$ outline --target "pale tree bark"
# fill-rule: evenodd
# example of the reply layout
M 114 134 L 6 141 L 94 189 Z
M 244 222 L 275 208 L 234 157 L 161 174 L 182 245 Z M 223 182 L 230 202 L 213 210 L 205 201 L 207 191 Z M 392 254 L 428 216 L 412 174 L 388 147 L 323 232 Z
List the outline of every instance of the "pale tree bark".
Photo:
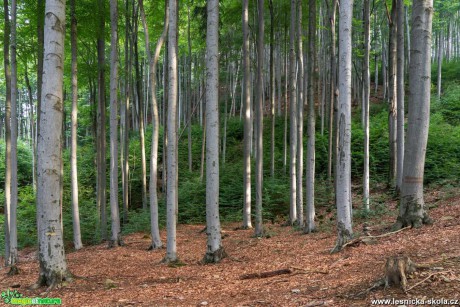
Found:
M 397 158 L 396 181 L 396 190 L 399 195 L 402 186 L 403 170 L 404 148 L 405 136 L 404 123 L 405 113 L 404 115 L 405 88 L 404 90 L 405 82 L 405 46 L 404 23 L 404 0 L 397 0 L 397 26 L 398 30 L 397 37 L 397 105 Z
M 193 106 L 192 99 L 193 94 L 192 93 L 192 49 L 190 25 L 191 21 L 190 16 L 190 8 L 188 8 L 187 15 L 188 20 L 187 27 L 187 32 L 188 54 L 189 58 L 188 59 L 188 63 L 187 67 L 188 71 L 187 85 L 188 101 L 187 105 L 188 107 L 187 118 L 188 128 L 187 126 L 188 149 L 188 163 L 190 173 L 193 169 L 192 150 L 192 110 Z
M 243 223 L 242 227 L 246 229 L 252 228 L 251 219 L 251 108 L 250 89 L 251 85 L 249 51 L 249 37 L 248 14 L 248 0 L 243 0 L 242 20 L 243 34 L 243 96 L 244 118 L 244 169 L 243 182 L 244 194 L 243 217 Z
M 206 48 L 206 100 L 207 104 L 206 109 L 206 128 L 207 132 L 206 137 L 206 217 L 207 249 L 203 261 L 207 263 L 218 263 L 226 255 L 222 245 L 221 230 L 219 214 L 219 102 L 219 63 L 218 44 L 219 36 L 218 32 L 219 24 L 219 0 L 209 0 L 207 3 L 207 25 Z
M 176 0 L 169 0 L 169 14 L 170 16 L 168 34 L 168 74 L 169 78 L 168 87 L 168 101 L 167 124 L 167 146 L 166 150 L 167 160 L 167 173 L 166 194 L 167 216 L 167 248 L 166 255 L 164 259 L 165 262 L 173 262 L 178 261 L 176 243 L 176 228 L 178 196 L 178 176 L 177 131 L 177 109 L 178 95 L 177 91 L 178 79 L 178 53 L 177 38 L 178 8 Z
M 389 107 L 389 145 L 390 151 L 389 174 L 389 183 L 390 187 L 396 187 L 397 153 L 397 107 L 398 103 L 397 98 L 397 81 L 396 77 L 397 71 L 397 36 L 398 30 L 396 20 L 396 0 L 392 0 L 391 16 L 388 16 L 389 20 L 390 33 L 389 38 L 390 39 L 389 46 L 389 67 L 388 71 L 389 81 L 389 91 L 388 95 Z
M 442 40 L 443 42 L 442 30 L 440 30 L 438 36 L 437 65 L 437 94 L 438 100 L 441 96 L 441 92 L 442 76 L 442 72 L 443 52 L 443 47 Z
M 274 13 L 273 0 L 269 0 L 270 20 L 270 69 L 270 105 L 271 127 L 270 155 L 270 174 L 272 178 L 274 178 L 275 172 L 275 71 L 274 54 L 275 50 L 274 33 Z
M 109 242 L 109 247 L 114 247 L 122 245 L 119 211 L 118 198 L 118 141 L 117 137 L 118 131 L 118 57 L 117 49 L 118 45 L 118 24 L 118 5 L 117 0 L 110 0 L 111 39 L 110 70 L 110 197 L 111 219 L 111 238 Z
M 77 24 L 75 0 L 70 0 L 71 10 L 71 53 L 72 87 L 72 100 L 71 123 L 71 151 L 70 155 L 71 171 L 71 186 L 73 233 L 74 248 L 77 250 L 81 249 L 83 246 L 81 239 L 80 222 L 79 212 L 78 189 L 77 155 L 77 127 L 78 105 L 78 88 L 77 65 Z
M 352 67 L 351 63 L 352 49 L 352 44 L 351 40 L 353 11 L 353 0 L 341 0 L 339 7 L 339 12 L 340 16 L 339 25 L 339 71 L 338 78 L 339 82 L 338 117 L 338 125 L 339 129 L 338 138 L 338 151 L 336 159 L 336 179 L 335 177 L 336 189 L 337 225 L 338 237 L 334 251 L 340 251 L 343 245 L 352 238 L 352 210 L 351 187 L 351 86 L 351 81 Z
M 370 5 L 369 0 L 364 0 L 364 8 L 363 12 L 364 26 L 364 63 L 362 72 L 363 84 L 363 115 L 364 123 L 363 127 L 364 133 L 364 150 L 363 159 L 364 163 L 363 184 L 363 202 L 365 210 L 370 210 L 369 177 L 369 138 L 370 134 L 369 125 L 369 111 L 370 89 L 370 70 L 369 66 L 370 50 Z
M 296 20 L 297 0 L 291 0 L 290 34 L 290 46 L 289 44 L 290 52 L 289 57 L 290 61 L 289 65 L 290 83 L 290 156 L 290 223 L 293 224 L 297 222 L 297 189 L 296 161 L 297 143 L 297 107 L 296 96 L 297 92 L 296 87 L 296 73 L 295 44 Z
M 131 82 L 130 78 L 131 72 L 131 59 L 129 49 L 129 41 L 128 37 L 130 36 L 129 26 L 130 22 L 129 13 L 129 2 L 127 0 L 125 6 L 125 37 L 127 37 L 124 44 L 125 58 L 124 75 L 125 73 L 124 92 L 124 101 L 121 108 L 121 132 L 122 148 L 121 152 L 122 174 L 123 206 L 123 223 L 127 223 L 128 218 L 129 200 L 129 124 L 130 98 L 130 92 Z
M 316 56 L 316 0 L 309 0 L 309 43 L 308 54 L 309 58 L 308 65 L 309 80 L 308 85 L 308 122 L 307 131 L 308 139 L 306 165 L 306 223 L 304 231 L 310 233 L 316 230 L 315 221 L 314 189 L 315 185 L 315 103 L 315 90 L 317 81 Z
M 264 0 L 257 0 L 258 8 L 258 16 L 257 21 L 258 25 L 257 48 L 257 71 L 256 108 L 256 127 L 257 125 L 256 134 L 256 176 L 255 184 L 256 188 L 255 225 L 255 237 L 263 237 L 263 220 L 262 216 L 263 184 L 263 123 L 264 89 L 263 85 L 264 79 L 263 73 L 264 63 Z
M 53 287 L 63 282 L 71 279 L 71 275 L 67 268 L 61 224 L 60 181 L 60 170 L 62 158 L 61 136 L 62 126 L 63 94 L 64 41 L 65 33 L 64 27 L 65 23 L 65 1 L 57 0 L 47 0 L 45 10 L 44 43 L 44 57 L 41 112 L 37 148 L 37 206 L 40 213 L 38 222 L 39 230 L 39 253 L 40 271 L 37 286 L 47 285 Z
M 9 230 L 10 240 L 9 244 L 10 252 L 8 262 L 8 264 L 12 266 L 10 274 L 13 274 L 17 272 L 15 265 L 18 259 L 17 224 L 18 189 L 18 164 L 17 149 L 18 127 L 18 119 L 17 108 L 18 98 L 17 55 L 16 48 L 17 37 L 16 33 L 17 25 L 17 0 L 12 0 L 11 5 L 11 43 L 10 47 L 11 57 L 11 205 L 9 213 Z
M 297 17 L 296 23 L 297 29 L 297 60 L 298 64 L 297 75 L 297 108 L 296 112 L 297 116 L 297 132 L 296 171 L 296 205 L 297 221 L 298 225 L 302 227 L 304 222 L 303 197 L 303 155 L 304 157 L 303 146 L 304 104 L 304 61 L 302 23 L 302 0 L 298 0 Z
M 336 12 L 338 4 L 338 0 L 332 0 L 332 7 L 329 8 L 330 30 L 331 43 L 330 50 L 330 71 L 331 77 L 330 88 L 329 127 L 328 150 L 328 171 L 327 175 L 328 181 L 332 181 L 333 156 L 334 158 L 335 156 L 336 149 L 333 145 L 334 138 L 336 138 L 334 127 L 334 114 L 336 110 L 336 75 L 336 32 Z
M 101 236 L 102 240 L 107 240 L 107 227 L 106 204 L 106 135 L 105 120 L 106 116 L 105 97 L 105 40 L 104 36 L 105 30 L 105 17 L 104 19 L 105 6 L 104 1 L 98 0 L 99 18 L 99 30 L 97 42 L 98 66 L 98 89 L 97 124 L 97 137 L 96 141 L 97 145 L 97 205 L 100 215 L 99 220 L 100 224 Z
M 167 34 L 169 18 L 168 1 L 165 0 L 165 12 L 163 32 L 157 42 L 153 57 L 152 56 L 150 50 L 150 39 L 143 6 L 143 0 L 139 0 L 140 11 L 144 29 L 146 49 L 150 68 L 149 73 L 150 91 L 152 99 L 152 110 L 153 118 L 152 123 L 153 127 L 151 144 L 150 167 L 150 179 L 149 183 L 150 201 L 151 234 L 152 240 L 150 249 L 157 249 L 163 246 L 160 235 L 159 228 L 158 203 L 158 190 L 157 186 L 158 180 L 158 156 L 159 134 L 160 123 L 159 120 L 158 105 L 156 93 L 157 81 L 157 66 L 162 46 L 165 40 Z
M 407 226 L 420 227 L 424 224 L 432 222 L 425 209 L 423 193 L 423 183 L 425 159 L 429 125 L 430 105 L 431 71 L 431 42 L 433 7 L 433 0 L 414 0 L 413 3 L 411 23 L 412 24 L 411 37 L 411 58 L 409 70 L 409 90 L 407 143 L 405 149 L 403 175 L 399 215 L 393 228 L 397 229 Z
M 11 169 L 12 165 L 11 160 L 11 77 L 10 54 L 10 40 L 11 26 L 9 16 L 8 0 L 4 0 L 4 39 L 3 44 L 4 50 L 4 67 L 6 88 L 5 99 L 5 178 L 5 204 L 4 208 L 5 212 L 5 265 L 10 265 L 11 255 L 10 243 L 11 215 L 11 180 L 12 174 Z

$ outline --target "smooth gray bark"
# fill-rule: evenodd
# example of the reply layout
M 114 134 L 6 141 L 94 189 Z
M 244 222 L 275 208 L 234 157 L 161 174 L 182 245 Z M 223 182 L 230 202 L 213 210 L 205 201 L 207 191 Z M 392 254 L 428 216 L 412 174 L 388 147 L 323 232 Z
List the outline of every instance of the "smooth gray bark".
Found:
M 353 10 L 353 0 L 341 0 L 339 7 L 339 12 L 340 16 L 339 25 L 339 71 L 338 78 L 339 82 L 338 117 L 338 125 L 339 129 L 338 138 L 338 151 L 336 159 L 336 179 L 335 177 L 336 189 L 337 225 L 338 237 L 334 251 L 340 251 L 343 245 L 352 238 L 352 210 L 351 187 L 351 87 L 352 67 L 351 63 L 352 49 L 352 41 L 351 41 Z
M 219 38 L 218 30 L 219 26 L 219 0 L 207 0 L 207 25 L 206 48 L 206 124 L 207 136 L 206 143 L 206 217 L 207 249 L 204 258 L 204 262 L 209 263 L 215 263 L 220 262 L 225 255 L 222 245 L 221 230 L 219 214 L 219 111 L 219 50 L 218 46 Z
M 309 55 L 308 68 L 309 79 L 308 86 L 308 121 L 307 132 L 308 138 L 306 164 L 306 222 L 304 231 L 308 233 L 314 232 L 316 228 L 314 219 L 315 219 L 314 189 L 315 185 L 315 116 L 315 91 L 317 79 L 316 62 L 316 0 L 309 0 L 309 34 L 308 57 Z
M 431 89 L 431 54 L 433 6 L 433 0 L 414 0 L 413 5 L 411 23 L 412 27 L 411 32 L 411 57 L 409 71 L 409 90 L 407 143 L 405 149 L 403 175 L 399 215 L 393 228 L 399 228 L 407 226 L 419 227 L 431 222 L 425 209 L 423 193 L 423 187 L 424 169 L 429 126 Z
M 77 130 L 78 122 L 77 124 L 78 110 L 78 92 L 77 59 L 77 20 L 76 15 L 75 0 L 71 0 L 70 4 L 71 6 L 71 55 L 72 61 L 71 65 L 72 75 L 72 100 L 71 123 L 71 151 L 70 155 L 71 173 L 72 219 L 73 225 L 73 238 L 75 251 L 81 249 L 83 246 L 81 239 L 79 207 L 77 160 Z
M 389 21 L 390 33 L 389 40 L 390 38 L 389 47 L 389 67 L 388 71 L 389 83 L 388 99 L 389 105 L 389 147 L 390 151 L 389 172 L 389 184 L 392 188 L 396 187 L 397 154 L 397 106 L 398 104 L 397 97 L 397 36 L 398 30 L 396 20 L 396 0 L 392 0 L 391 18 L 389 15 Z
M 296 50 L 295 41 L 295 35 L 297 27 L 296 18 L 297 4 L 297 0 L 291 0 L 290 32 L 290 40 L 289 49 L 290 47 L 289 57 L 290 65 L 289 63 L 290 90 L 290 134 L 290 217 L 290 223 L 293 224 L 297 222 L 297 179 L 296 168 L 297 138 L 297 104 L 296 97 L 297 93 L 296 86 L 296 69 L 295 48 Z
M 61 207 L 60 192 L 62 151 L 61 142 L 63 99 L 63 82 L 65 22 L 65 1 L 59 0 L 47 0 L 45 9 L 44 42 L 44 57 L 41 110 L 37 148 L 37 206 L 40 213 L 38 222 L 39 230 L 39 253 L 40 271 L 37 286 L 47 285 L 52 287 L 63 282 L 71 277 L 67 268 L 61 224 Z
M 370 89 L 370 70 L 369 66 L 370 50 L 370 5 L 369 0 L 364 0 L 364 63 L 362 72 L 363 82 L 363 115 L 364 123 L 363 127 L 364 133 L 364 152 L 363 159 L 364 163 L 363 184 L 363 203 L 366 210 L 370 210 L 369 177 L 369 139 L 370 135 L 369 124 L 369 111 Z
M 168 74 L 169 78 L 168 85 L 168 101 L 167 124 L 167 146 L 166 150 L 167 160 L 167 177 L 166 194 L 167 216 L 167 249 L 164 262 L 173 262 L 177 261 L 176 232 L 177 211 L 178 199 L 178 157 L 177 148 L 178 144 L 177 137 L 177 110 L 178 94 L 177 90 L 178 80 L 178 51 L 177 40 L 178 8 L 176 0 L 169 0 L 169 14 L 170 16 L 168 34 Z
M 405 116 L 404 112 L 405 92 L 404 85 L 405 87 L 405 46 L 404 23 L 404 0 L 397 0 L 397 26 L 398 30 L 397 37 L 397 105 L 397 158 L 396 181 L 396 190 L 399 195 L 402 186 L 403 170 L 404 148 L 405 137 L 404 122 Z
M 297 73 L 297 108 L 296 112 L 297 116 L 297 132 L 296 169 L 296 205 L 297 221 L 298 225 L 302 227 L 304 223 L 303 192 L 303 159 L 304 155 L 303 144 L 304 109 L 304 74 L 305 70 L 304 65 L 303 39 L 302 26 L 302 0 L 298 0 L 297 17 L 296 23 L 297 29 L 297 60 L 298 64 Z
M 153 57 L 152 56 L 150 50 L 150 41 L 148 28 L 143 7 L 143 0 L 139 0 L 141 14 L 141 18 L 143 23 L 145 37 L 146 51 L 148 58 L 150 68 L 149 73 L 150 91 L 152 99 L 152 113 L 153 117 L 152 122 L 153 127 L 151 144 L 150 167 L 150 179 L 149 183 L 150 201 L 151 236 L 152 238 L 151 249 L 157 249 L 163 246 L 160 235 L 159 228 L 158 203 L 158 190 L 157 186 L 158 180 L 158 156 L 159 134 L 160 123 L 159 118 L 158 105 L 156 93 L 157 81 L 157 66 L 162 46 L 163 45 L 168 31 L 169 17 L 168 2 L 165 0 L 165 14 L 163 31 L 157 42 Z
M 248 0 L 243 0 L 242 20 L 243 34 L 243 96 L 244 118 L 244 166 L 243 183 L 244 193 L 243 216 L 243 228 L 252 228 L 251 217 L 251 101 L 250 97 L 251 85 L 249 51 L 249 37 L 248 14 Z
M 258 16 L 257 21 L 258 25 L 257 48 L 257 78 L 256 101 L 255 111 L 256 115 L 256 157 L 255 184 L 256 188 L 255 225 L 255 236 L 259 237 L 263 236 L 262 202 L 263 198 L 263 121 L 263 115 L 264 97 L 263 93 L 264 89 L 263 85 L 264 79 L 263 73 L 264 61 L 264 0 L 257 0 L 258 8 Z
M 111 238 L 108 246 L 113 247 L 122 245 L 118 198 L 118 141 L 117 137 L 118 129 L 118 55 L 117 51 L 118 41 L 118 5 L 117 0 L 110 0 L 111 39 L 110 72 L 110 197 L 111 219 Z

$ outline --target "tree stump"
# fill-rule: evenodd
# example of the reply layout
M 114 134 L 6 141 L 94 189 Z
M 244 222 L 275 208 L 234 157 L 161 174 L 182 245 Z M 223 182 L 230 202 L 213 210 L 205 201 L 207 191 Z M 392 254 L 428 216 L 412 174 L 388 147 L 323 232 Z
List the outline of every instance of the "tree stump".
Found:
M 385 288 L 389 287 L 390 285 L 401 286 L 405 292 L 407 288 L 407 275 L 405 274 L 410 274 L 416 272 L 416 264 L 407 256 L 396 256 L 388 258 L 385 267 Z

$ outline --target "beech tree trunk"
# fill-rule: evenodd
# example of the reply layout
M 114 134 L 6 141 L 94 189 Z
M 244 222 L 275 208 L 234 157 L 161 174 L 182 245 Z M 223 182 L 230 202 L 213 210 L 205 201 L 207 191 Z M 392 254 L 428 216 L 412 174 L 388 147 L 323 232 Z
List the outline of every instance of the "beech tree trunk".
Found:
M 289 54 L 290 62 L 289 66 L 290 78 L 290 150 L 290 223 L 293 224 L 297 222 L 297 179 L 296 168 L 297 138 L 297 121 L 296 80 L 296 73 L 295 46 L 296 20 L 297 0 L 291 0 L 290 34 L 290 56 Z
M 397 102 L 397 158 L 396 181 L 396 191 L 399 195 L 402 186 L 403 172 L 404 146 L 405 139 L 404 120 L 405 116 L 404 112 L 405 90 L 404 88 L 405 84 L 405 46 L 404 23 L 404 0 L 397 0 L 397 26 L 398 30 L 397 35 Z
M 71 66 L 72 74 L 72 100 L 71 123 L 71 152 L 70 156 L 71 160 L 71 181 L 72 203 L 73 238 L 75 251 L 81 249 L 83 246 L 81 239 L 80 222 L 79 212 L 78 191 L 77 153 L 77 132 L 78 100 L 78 87 L 77 64 L 77 24 L 75 0 L 71 0 L 70 4 L 71 6 L 71 48 L 72 68 Z
M 315 115 L 315 91 L 317 79 L 316 60 L 316 0 L 309 0 L 309 43 L 308 54 L 309 58 L 308 63 L 308 72 L 309 76 L 308 89 L 308 120 L 307 133 L 308 137 L 306 167 L 306 223 L 304 231 L 308 233 L 314 232 L 316 228 L 314 219 L 315 219 L 314 191 L 315 183 Z
M 8 1 L 4 0 L 4 46 L 4 67 L 6 88 L 5 99 L 5 178 L 5 203 L 4 207 L 5 213 L 5 228 L 4 226 L 5 234 L 5 265 L 10 265 L 12 255 L 11 254 L 10 234 L 11 222 L 11 179 L 12 173 L 11 169 L 12 165 L 11 160 L 11 77 L 10 54 L 10 34 L 11 29 L 9 15 Z
M 105 9 L 104 10 L 105 5 L 103 0 L 98 0 L 98 7 L 100 14 L 99 19 L 99 25 L 100 25 L 97 42 L 98 66 L 98 98 L 97 121 L 97 137 L 96 141 L 97 145 L 97 205 L 100 216 L 101 239 L 107 240 L 107 227 L 106 204 L 106 132 L 105 123 L 106 119 L 105 94 L 105 40 L 104 36 L 105 30 L 105 20 L 103 16 Z
M 397 152 L 397 107 L 398 103 L 397 98 L 397 81 L 396 77 L 397 71 L 397 34 L 398 32 L 396 20 L 396 0 L 392 0 L 391 16 L 389 21 L 390 31 L 389 54 L 389 68 L 388 72 L 389 78 L 389 91 L 388 95 L 389 107 L 389 143 L 390 151 L 389 174 L 389 183 L 390 187 L 396 187 Z
M 298 46 L 297 51 L 297 59 L 298 63 L 297 72 L 297 111 L 296 109 L 297 117 L 297 132 L 296 171 L 296 205 L 297 221 L 298 225 L 302 227 L 304 222 L 303 197 L 303 155 L 304 157 L 303 147 L 304 104 L 304 74 L 305 70 L 304 65 L 304 61 L 302 23 L 302 0 L 298 0 L 297 17 L 296 23 L 297 29 L 297 42 Z
M 432 222 L 425 209 L 423 193 L 423 183 L 425 159 L 429 125 L 430 106 L 431 72 L 431 42 L 433 7 L 433 0 L 414 0 L 413 3 L 411 23 L 412 24 L 411 37 L 411 57 L 409 71 L 409 87 L 408 118 L 407 145 L 405 149 L 403 175 L 399 215 L 393 228 L 398 229 L 407 226 L 420 227 L 424 224 Z
M 111 238 L 109 242 L 109 247 L 114 247 L 122 245 L 118 199 L 118 141 L 117 137 L 118 129 L 118 55 L 117 51 L 118 43 L 118 24 L 118 5 L 117 0 L 110 0 L 111 39 L 110 87 L 110 197 L 111 219 Z
M 244 118 L 244 173 L 243 178 L 244 194 L 243 217 L 243 223 L 242 227 L 246 229 L 252 228 L 251 219 L 251 100 L 250 96 L 251 88 L 250 66 L 249 53 L 249 37 L 248 14 L 248 0 L 243 0 L 242 20 L 243 34 L 243 96 Z
M 353 0 L 341 0 L 339 7 L 339 12 L 340 16 L 339 25 L 339 73 L 338 78 L 339 82 L 338 119 L 338 125 L 339 129 L 338 138 L 338 151 L 336 159 L 336 179 L 335 177 L 336 189 L 337 225 L 338 237 L 334 251 L 340 251 L 343 245 L 352 238 L 352 210 L 351 187 L 351 102 L 351 81 L 352 67 L 351 63 L 352 49 L 351 35 L 352 31 Z
M 164 262 L 174 262 L 178 260 L 177 256 L 176 239 L 176 230 L 178 195 L 178 181 L 177 132 L 177 109 L 178 95 L 177 91 L 178 79 L 178 68 L 177 64 L 178 58 L 177 33 L 178 13 L 178 8 L 176 0 L 169 0 L 169 14 L 170 16 L 168 34 L 168 74 L 169 78 L 168 85 L 168 101 L 167 124 L 167 146 L 166 150 L 167 160 L 167 183 L 166 190 L 167 220 L 167 249 Z
M 161 49 L 166 37 L 168 29 L 169 19 L 168 1 L 165 0 L 165 12 L 163 32 L 158 40 L 153 57 L 152 56 L 150 50 L 150 41 L 148 27 L 146 21 L 143 5 L 143 0 L 139 0 L 139 3 L 145 36 L 146 51 L 148 58 L 150 69 L 149 71 L 150 91 L 152 99 L 152 112 L 153 116 L 152 123 L 153 127 L 151 144 L 150 167 L 150 179 L 149 183 L 150 201 L 151 234 L 152 240 L 150 249 L 157 249 L 163 246 L 160 235 L 159 228 L 158 203 L 158 190 L 157 186 L 158 178 L 158 156 L 159 134 L 160 123 L 159 118 L 158 105 L 156 93 L 157 81 L 157 77 L 156 73 L 158 60 L 160 55 Z
M 220 220 L 219 215 L 219 112 L 219 61 L 218 46 L 219 36 L 218 32 L 219 24 L 219 0 L 207 0 L 207 25 L 206 48 L 206 100 L 207 104 L 206 109 L 206 139 L 206 217 L 207 249 L 203 260 L 207 263 L 218 263 L 225 255 L 222 245 Z
M 264 0 L 258 0 L 258 19 L 257 17 L 258 25 L 257 48 L 257 79 L 256 102 L 256 134 L 256 176 L 255 180 L 256 190 L 256 201 L 255 232 L 255 237 L 263 237 L 263 231 L 262 207 L 263 187 L 263 122 L 264 90 L 263 84 L 264 80 L 263 76 L 264 58 Z
M 39 125 L 40 126 L 37 147 L 37 206 L 40 213 L 38 222 L 39 232 L 39 256 L 40 268 L 38 286 L 47 285 L 53 287 L 71 278 L 66 262 L 61 224 L 61 207 L 60 192 L 62 151 L 61 142 L 63 99 L 63 69 L 64 49 L 65 1 L 53 0 L 47 0 L 45 9 L 44 44 L 44 62 L 43 73 L 42 94 L 41 113 Z
M 364 153 L 363 158 L 364 162 L 363 185 L 363 203 L 366 210 L 370 209 L 369 179 L 369 139 L 370 135 L 369 122 L 369 111 L 370 89 L 370 70 L 369 66 L 370 50 L 370 5 L 369 0 L 364 0 L 364 63 L 362 73 L 364 94 L 363 95 L 363 115 L 364 123 L 363 127 L 364 133 Z

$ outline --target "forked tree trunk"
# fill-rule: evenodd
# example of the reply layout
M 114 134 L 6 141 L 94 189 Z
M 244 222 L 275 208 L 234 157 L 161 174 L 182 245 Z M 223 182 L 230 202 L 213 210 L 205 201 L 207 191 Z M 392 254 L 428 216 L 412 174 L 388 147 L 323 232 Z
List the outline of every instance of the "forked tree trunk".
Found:
M 343 245 L 352 238 L 352 210 L 351 187 L 351 102 L 351 79 L 352 67 L 351 63 L 352 49 L 351 35 L 352 29 L 353 0 L 341 0 L 339 8 L 340 15 L 339 26 L 339 73 L 338 77 L 339 83 L 339 96 L 338 125 L 339 129 L 338 138 L 338 151 L 336 159 L 336 179 L 335 177 L 336 189 L 337 223 L 338 236 L 336 245 L 333 251 L 340 251 Z
M 206 48 L 206 100 L 207 104 L 206 109 L 207 134 L 206 147 L 206 217 L 207 249 L 203 260 L 207 263 L 214 263 L 219 262 L 225 255 L 222 245 L 220 220 L 219 215 L 219 113 L 219 65 L 218 44 L 219 36 L 218 31 L 219 25 L 219 0 L 209 0 L 207 3 L 207 25 Z
M 403 175 L 399 215 L 393 228 L 397 229 L 407 226 L 411 226 L 418 227 L 431 222 L 425 209 L 423 193 L 423 183 L 426 148 L 428 136 L 430 107 L 431 71 L 431 42 L 433 7 L 433 0 L 414 0 L 412 12 L 411 53 L 411 59 L 409 71 L 409 100 L 407 142 L 405 149 Z
M 249 37 L 248 14 L 248 0 L 243 0 L 242 18 L 243 36 L 243 96 L 244 118 L 244 173 L 243 178 L 244 194 L 243 217 L 243 223 L 242 227 L 246 229 L 248 228 L 252 228 L 251 219 L 251 100 L 250 96 L 251 88 L 249 52 Z
M 157 79 L 156 73 L 158 60 L 160 55 L 161 49 L 166 37 L 168 29 L 169 18 L 168 1 L 165 0 L 165 8 L 164 29 L 157 43 L 153 57 L 152 56 L 150 50 L 150 39 L 143 6 L 143 0 L 139 0 L 140 11 L 144 29 L 145 37 L 146 51 L 148 58 L 150 69 L 149 73 L 150 89 L 152 100 L 152 110 L 153 118 L 152 122 L 153 126 L 151 146 L 150 165 L 150 179 L 149 183 L 150 201 L 151 234 L 152 240 L 150 249 L 157 249 L 163 246 L 160 235 L 159 230 L 158 201 L 158 190 L 157 186 L 158 178 L 158 156 L 159 134 L 160 123 L 159 120 L 158 104 L 156 95 Z
M 72 73 L 72 101 L 71 124 L 71 179 L 72 203 L 72 211 L 73 233 L 74 247 L 76 251 L 83 247 L 81 239 L 80 222 L 79 212 L 78 191 L 77 153 L 77 127 L 78 105 L 78 88 L 77 65 L 77 24 L 75 0 L 71 0 L 71 43 Z
M 111 238 L 109 242 L 109 247 L 114 247 L 122 245 L 118 199 L 118 141 L 117 137 L 118 129 L 118 52 L 117 54 L 118 38 L 117 32 L 118 26 L 118 5 L 117 0 L 110 0 L 111 39 L 110 87 L 110 197 L 111 219 Z
M 61 226 L 60 179 L 60 170 L 62 158 L 61 136 L 62 126 L 63 92 L 62 88 L 63 80 L 64 39 L 65 35 L 64 27 L 65 23 L 65 2 L 57 0 L 47 0 L 45 9 L 44 44 L 44 62 L 43 73 L 47 77 L 43 79 L 40 124 L 37 148 L 38 155 L 37 166 L 37 206 L 40 213 L 38 224 L 39 228 L 39 253 L 40 271 L 37 286 L 47 285 L 52 287 L 63 282 L 71 277 L 66 263 L 62 230 Z

